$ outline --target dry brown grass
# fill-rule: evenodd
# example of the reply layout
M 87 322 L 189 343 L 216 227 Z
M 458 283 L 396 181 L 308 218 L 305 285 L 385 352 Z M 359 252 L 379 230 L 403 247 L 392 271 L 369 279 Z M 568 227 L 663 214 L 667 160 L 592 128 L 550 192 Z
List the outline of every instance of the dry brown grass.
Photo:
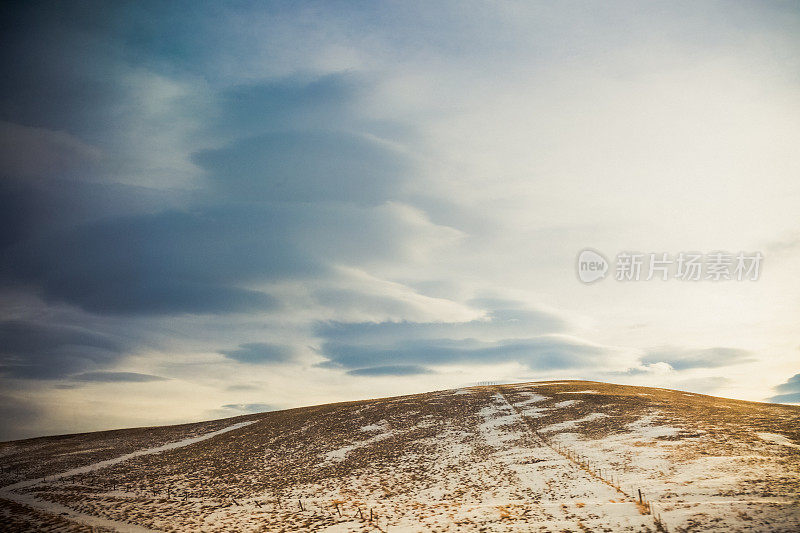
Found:
M 158 454 L 141 456 L 89 475 L 44 483 L 30 489 L 38 496 L 88 514 L 170 531 L 250 529 L 273 531 L 314 530 L 337 524 L 354 531 L 398 526 L 406 519 L 432 529 L 474 530 L 528 524 L 572 524 L 572 530 L 602 527 L 601 505 L 632 505 L 632 500 L 603 487 L 607 476 L 634 474 L 663 482 L 662 500 L 674 503 L 696 486 L 692 479 L 667 483 L 676 471 L 635 472 L 636 454 L 662 452 L 676 466 L 707 458 L 737 457 L 754 472 L 768 462 L 774 473 L 768 477 L 748 476 L 713 495 L 746 498 L 776 496 L 800 499 L 800 456 L 797 449 L 763 442 L 756 432 L 778 433 L 800 443 L 800 408 L 738 401 L 673 391 L 582 381 L 471 388 L 469 395 L 445 391 L 403 397 L 334 404 L 252 415 L 256 423 L 193 445 Z M 8 454 L 2 459 L 18 466 L 17 474 L 5 482 L 46 474 L 224 427 L 239 420 L 227 420 L 199 424 L 39 439 L 0 444 Z M 607 464 L 602 478 L 598 471 L 554 460 L 554 452 L 545 450 L 538 429 L 582 418 L 597 412 L 609 416 L 588 420 L 568 429 L 581 444 L 621 437 L 627 447 Z M 534 405 L 543 409 L 538 417 L 510 418 L 495 428 L 509 437 L 500 444 L 486 440 L 480 430 L 497 390 L 513 404 L 523 403 L 532 391 L 547 398 Z M 647 439 L 626 439 L 632 425 L 643 419 L 677 428 L 675 433 Z M 764 504 L 757 511 L 737 509 L 741 520 L 756 523 L 786 519 L 786 508 L 773 512 Z M 696 513 L 683 521 L 686 528 L 709 526 L 711 518 Z M 585 498 L 581 483 L 603 495 L 594 504 Z M 386 428 L 381 439 L 370 440 L 377 432 L 361 431 L 366 425 Z M 524 478 L 527 472 L 541 472 L 543 478 L 532 484 Z M 340 460 L 329 460 L 328 453 L 350 447 Z M 531 450 L 506 460 L 504 450 Z M 553 407 L 564 400 L 580 400 L 564 408 Z M 549 442 L 560 434 L 542 433 Z M 564 506 L 548 503 L 563 497 Z M 368 521 L 370 508 L 377 520 Z

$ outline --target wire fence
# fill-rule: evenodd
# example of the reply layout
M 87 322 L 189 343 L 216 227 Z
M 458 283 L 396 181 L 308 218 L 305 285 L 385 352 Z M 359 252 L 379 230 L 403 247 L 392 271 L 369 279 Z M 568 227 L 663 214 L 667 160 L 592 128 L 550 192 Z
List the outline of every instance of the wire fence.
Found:
M 628 487 L 622 487 L 619 474 L 608 468 L 604 468 L 593 462 L 587 457 L 569 448 L 546 437 L 539 431 L 537 426 L 517 407 L 507 398 L 499 387 L 495 389 L 515 412 L 525 423 L 538 440 L 576 466 L 587 472 L 589 475 L 614 489 L 626 498 L 636 504 L 640 513 L 652 516 L 657 531 L 667 533 L 668 529 L 660 513 L 656 511 L 652 502 L 647 499 L 641 488 L 635 487 L 630 487 L 630 492 L 625 491 Z

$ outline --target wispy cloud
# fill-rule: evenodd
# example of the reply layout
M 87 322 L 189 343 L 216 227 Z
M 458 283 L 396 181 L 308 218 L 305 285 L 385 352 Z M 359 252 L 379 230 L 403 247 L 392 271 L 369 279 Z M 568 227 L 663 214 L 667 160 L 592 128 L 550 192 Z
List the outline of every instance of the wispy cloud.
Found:
M 132 372 L 97 371 L 99 372 L 88 372 L 75 375 L 71 377 L 72 380 L 86 382 L 117 383 L 138 383 L 158 381 L 163 381 L 167 379 L 161 376 Z
M 434 373 L 430 369 L 419 365 L 387 365 L 385 366 L 379 366 L 362 368 L 350 370 L 347 373 L 354 376 L 404 376 L 426 374 Z
M 754 354 L 747 350 L 723 347 L 696 349 L 672 347 L 663 347 L 648 351 L 642 359 L 643 364 L 650 365 L 660 363 L 666 363 L 676 370 L 685 370 L 699 368 L 717 368 L 746 363 L 755 361 Z
M 225 410 L 240 412 L 245 413 L 256 413 L 274 410 L 274 408 L 270 404 L 260 403 L 245 403 L 241 404 L 227 404 L 220 407 Z
M 252 364 L 286 362 L 292 358 L 292 352 L 290 348 L 285 346 L 267 343 L 246 343 L 236 349 L 220 352 L 230 359 L 240 362 Z
M 516 363 L 534 370 L 550 370 L 580 367 L 602 363 L 608 355 L 606 349 L 557 333 L 566 328 L 565 322 L 555 315 L 546 312 L 521 308 L 518 303 L 503 301 L 482 301 L 483 304 L 499 304 L 505 307 L 487 310 L 485 319 L 454 323 L 383 322 L 377 323 L 348 323 L 330 322 L 317 324 L 316 334 L 323 339 L 320 354 L 328 359 L 321 366 L 332 368 L 346 368 L 351 375 L 382 375 L 385 369 L 428 369 L 433 366 L 462 365 L 487 365 L 499 363 Z M 533 333 L 541 333 L 535 337 L 525 336 Z

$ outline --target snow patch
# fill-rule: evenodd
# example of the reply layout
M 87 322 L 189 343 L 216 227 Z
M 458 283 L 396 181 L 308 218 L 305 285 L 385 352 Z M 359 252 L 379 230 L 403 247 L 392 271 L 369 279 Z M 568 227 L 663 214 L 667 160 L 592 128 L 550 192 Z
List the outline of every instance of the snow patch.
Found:
M 796 448 L 800 448 L 800 445 L 796 444 L 786 437 L 782 435 L 778 434 L 770 433 L 756 433 L 760 438 L 768 442 L 785 446 Z
M 359 441 L 347 446 L 330 451 L 325 454 L 325 461 L 322 463 L 335 462 L 342 462 L 350 452 L 359 448 L 365 447 L 380 441 L 394 436 L 399 433 L 389 429 L 385 426 L 374 426 L 378 428 L 378 430 L 383 432 L 363 441 Z M 368 431 L 374 431 L 373 426 L 365 426 L 364 427 L 372 428 Z
M 55 475 L 61 477 L 69 477 L 81 474 L 84 474 L 123 462 L 139 456 L 154 454 L 183 447 L 200 442 L 221 434 L 238 429 L 256 422 L 258 420 L 252 420 L 235 424 L 219 430 L 152 448 L 140 450 L 114 458 L 98 462 L 66 471 Z M 44 477 L 22 481 L 2 488 L 3 491 L 12 491 L 32 486 L 44 481 Z
M 384 420 L 376 424 L 372 424 L 360 427 L 361 432 L 374 432 L 378 431 L 385 432 L 389 430 L 388 426 L 388 422 Z
M 577 404 L 581 402 L 581 400 L 566 400 L 557 403 L 552 407 L 557 408 L 562 408 Z
M 631 423 L 626 426 L 635 436 L 650 439 L 669 436 L 673 436 L 679 433 L 680 429 L 675 427 L 659 425 L 653 425 L 658 414 L 651 413 L 642 417 L 636 421 Z
M 513 403 L 517 407 L 521 407 L 527 405 L 544 401 L 550 399 L 549 397 L 545 396 L 532 392 L 520 393 L 526 395 L 528 399 Z
M 552 409 L 548 407 L 538 407 L 534 406 L 532 407 L 527 407 L 520 410 L 520 413 L 524 416 L 532 418 L 539 418 L 545 416 Z

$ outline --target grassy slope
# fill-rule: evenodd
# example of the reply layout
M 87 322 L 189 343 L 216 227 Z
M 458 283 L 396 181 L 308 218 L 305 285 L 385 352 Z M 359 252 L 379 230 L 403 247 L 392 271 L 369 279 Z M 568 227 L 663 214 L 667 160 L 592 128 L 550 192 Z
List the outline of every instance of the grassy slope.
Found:
M 427 530 L 454 528 L 500 530 L 534 526 L 548 530 L 656 530 L 654 515 L 642 515 L 629 498 L 642 488 L 670 530 L 737 530 L 791 531 L 800 529 L 800 449 L 766 440 L 758 434 L 776 434 L 800 445 L 800 411 L 799 407 L 739 401 L 674 391 L 579 381 L 563 381 L 476 388 L 287 410 L 243 417 L 259 422 L 184 448 L 136 458 L 81 478 L 50 481 L 30 489 L 42 497 L 91 514 L 138 523 L 156 529 L 318 529 L 349 530 L 415 527 Z M 218 429 L 241 419 L 36 439 L 0 444 L 0 463 L 17 466 L 12 479 L 48 475 L 141 448 Z M 365 515 L 371 508 L 377 519 L 370 522 Z

